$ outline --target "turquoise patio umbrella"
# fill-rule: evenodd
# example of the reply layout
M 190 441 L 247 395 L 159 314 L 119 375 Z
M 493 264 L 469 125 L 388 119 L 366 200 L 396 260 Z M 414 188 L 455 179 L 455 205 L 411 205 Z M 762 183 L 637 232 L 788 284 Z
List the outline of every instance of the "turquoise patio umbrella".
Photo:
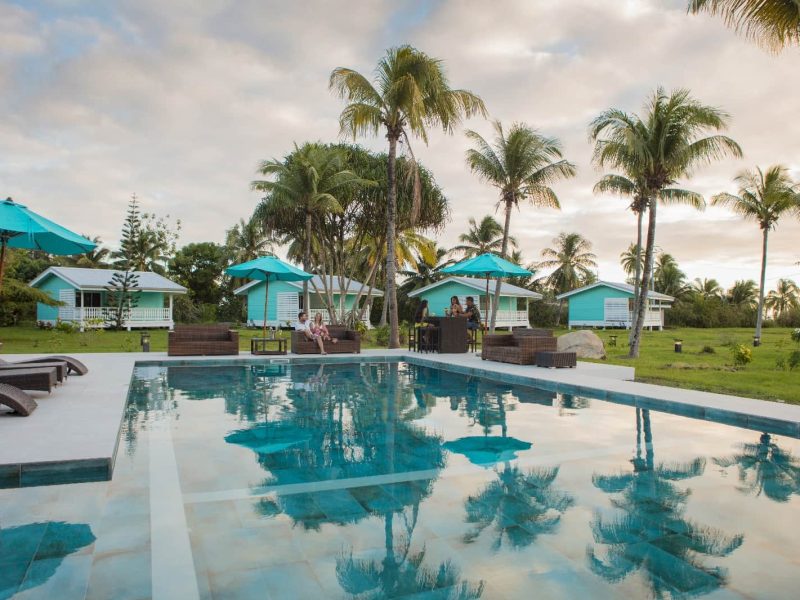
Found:
M 300 269 L 273 256 L 265 256 L 241 264 L 232 266 L 226 269 L 226 273 L 233 277 L 265 281 L 265 296 L 263 330 L 263 336 L 266 337 L 269 281 L 303 281 L 311 279 L 312 275 Z
M 3 282 L 6 248 L 15 248 L 39 250 L 52 254 L 61 255 L 80 254 L 91 251 L 96 247 L 95 243 L 35 213 L 22 204 L 15 203 L 10 197 L 0 202 L 0 291 Z
M 486 286 L 487 304 L 489 301 L 489 280 L 491 277 L 500 278 L 504 277 L 525 276 L 531 275 L 532 272 L 498 256 L 491 253 L 486 253 L 460 262 L 445 268 L 441 272 L 446 274 L 461 275 L 478 276 L 486 278 Z M 495 311 L 497 307 L 492 307 Z M 487 326 L 488 324 L 488 314 L 487 316 Z

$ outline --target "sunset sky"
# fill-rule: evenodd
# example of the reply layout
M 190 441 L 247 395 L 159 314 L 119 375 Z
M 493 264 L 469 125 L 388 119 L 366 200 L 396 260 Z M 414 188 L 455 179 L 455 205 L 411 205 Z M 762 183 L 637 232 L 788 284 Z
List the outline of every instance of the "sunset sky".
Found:
M 633 239 L 635 221 L 622 198 L 592 195 L 592 185 L 602 174 L 590 164 L 587 123 L 609 106 L 637 112 L 654 87 L 689 87 L 697 98 L 731 113 L 730 135 L 742 145 L 745 157 L 705 167 L 680 185 L 706 194 L 735 190 L 732 178 L 742 169 L 781 163 L 800 179 L 800 48 L 772 55 L 727 29 L 717 18 L 686 15 L 686 0 L 589 0 L 300 2 L 152 0 L 102 1 L 0 2 L 0 196 L 10 196 L 72 229 L 116 245 L 129 194 L 136 191 L 146 210 L 182 219 L 181 243 L 224 240 L 224 230 L 251 213 L 260 197 L 248 188 L 260 160 L 288 154 L 294 142 L 338 140 L 338 115 L 343 105 L 326 87 L 333 67 L 348 66 L 369 74 L 387 47 L 407 43 L 443 60 L 452 85 L 472 90 L 483 98 L 493 119 L 524 122 L 563 140 L 565 156 L 579 167 L 578 177 L 556 185 L 562 211 L 523 208 L 513 216 L 512 230 L 529 262 L 561 231 L 581 233 L 593 243 L 603 279 L 622 280 L 619 255 Z M 727 286 L 736 279 L 758 277 L 761 235 L 757 226 L 717 207 L 698 213 L 686 207 L 661 210 L 656 245 L 675 256 L 689 277 L 714 277 Z M 470 173 L 463 158 L 468 145 L 462 129 L 449 136 L 435 131 L 427 146 L 417 139 L 414 153 L 432 171 L 450 201 L 453 216 L 438 243 L 449 247 L 466 228 L 468 218 L 494 213 L 497 193 Z M 786 218 L 771 239 L 768 288 L 781 276 L 800 280 L 800 219 Z M 491 137 L 489 121 L 473 118 L 464 126 Z M 386 146 L 383 136 L 359 140 L 377 151 Z

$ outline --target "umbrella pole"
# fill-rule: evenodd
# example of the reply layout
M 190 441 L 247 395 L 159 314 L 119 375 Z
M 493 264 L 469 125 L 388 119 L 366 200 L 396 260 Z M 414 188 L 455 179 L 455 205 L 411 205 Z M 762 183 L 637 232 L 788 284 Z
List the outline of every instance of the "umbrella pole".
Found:
M 264 310 L 263 333 L 262 335 L 266 340 L 267 320 L 268 298 L 269 282 L 268 276 L 265 282 L 265 297 Z
M 489 275 L 487 272 L 486 283 L 486 297 L 487 299 L 486 314 L 485 318 L 486 322 L 486 328 L 488 331 L 489 323 L 489 313 L 491 309 L 491 300 L 489 294 Z
M 2 292 L 3 283 L 5 268 L 5 259 L 7 244 L 7 239 L 4 235 L 0 239 L 0 292 Z

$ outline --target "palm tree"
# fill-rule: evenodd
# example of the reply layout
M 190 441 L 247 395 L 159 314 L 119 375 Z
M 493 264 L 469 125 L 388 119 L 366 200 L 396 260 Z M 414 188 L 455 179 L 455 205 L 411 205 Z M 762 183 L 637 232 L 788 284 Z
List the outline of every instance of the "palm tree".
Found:
M 398 271 L 400 275 L 406 278 L 401 287 L 401 292 L 406 295 L 415 290 L 424 287 L 433 283 L 440 278 L 440 270 L 452 262 L 451 260 L 443 261 L 449 252 L 445 249 L 437 246 L 432 241 L 429 246 L 420 254 L 411 269 Z
M 758 310 L 755 337 L 760 340 L 763 319 L 766 277 L 768 238 L 769 231 L 776 227 L 780 218 L 787 213 L 797 211 L 800 206 L 800 201 L 795 184 L 790 177 L 786 168 L 780 165 L 775 165 L 768 168 L 765 172 L 758 168 L 740 173 L 734 180 L 739 186 L 739 195 L 721 193 L 712 197 L 712 204 L 730 207 L 735 212 L 747 219 L 755 220 L 762 231 L 762 255 Z
M 398 143 L 404 141 L 410 153 L 410 136 L 415 135 L 427 143 L 427 127 L 440 127 L 449 134 L 466 117 L 486 114 L 484 103 L 479 97 L 468 91 L 451 88 L 444 71 L 442 62 L 408 45 L 404 45 L 388 50 L 377 66 L 374 83 L 354 69 L 339 67 L 331 72 L 329 87 L 349 103 L 340 114 L 341 132 L 353 136 L 367 134 L 376 135 L 385 130 L 389 145 L 387 168 L 388 182 L 386 224 L 387 231 L 386 280 L 386 300 L 389 304 L 390 336 L 389 348 L 399 348 L 399 330 L 396 282 L 395 238 L 397 197 L 397 178 L 395 170 Z M 419 182 L 415 176 L 415 198 L 413 214 L 419 205 Z
M 267 254 L 272 254 L 275 240 L 264 231 L 264 221 L 256 218 L 248 220 L 240 219 L 238 223 L 226 232 L 226 245 L 229 250 L 231 260 L 237 263 L 246 262 Z
M 778 279 L 775 290 L 770 291 L 765 301 L 765 306 L 774 313 L 776 317 L 782 316 L 785 312 L 800 306 L 800 291 L 797 285 L 794 281 L 786 279 Z
M 642 266 L 642 239 L 643 219 L 648 206 L 648 192 L 645 180 L 631 165 L 624 166 L 631 177 L 615 174 L 607 174 L 594 186 L 593 193 L 614 193 L 631 199 L 629 208 L 637 216 L 637 237 L 631 254 L 631 249 L 621 255 L 626 273 L 633 276 L 634 284 L 634 309 L 631 321 L 635 322 L 638 308 L 638 303 Z M 699 210 L 704 209 L 705 203 L 701 195 L 691 191 L 674 188 L 666 188 L 659 191 L 658 198 L 661 203 L 689 205 Z M 635 330 L 631 329 L 631 338 Z M 632 272 L 626 270 L 632 267 Z
M 536 266 L 544 269 L 555 268 L 546 279 L 547 285 L 557 294 L 565 293 L 582 285 L 594 278 L 594 273 L 591 269 L 597 269 L 596 255 L 591 252 L 592 243 L 577 233 L 568 233 L 563 232 L 553 239 L 554 248 L 544 248 L 541 253 L 545 260 L 539 262 Z M 561 300 L 557 323 L 560 317 L 563 300 Z
M 638 282 L 641 271 L 641 251 L 636 242 L 629 244 L 627 249 L 620 254 L 620 264 L 628 277 L 628 281 L 634 283 L 635 287 L 635 296 L 638 289 Z
M 63 256 L 59 262 L 67 266 L 101 269 L 108 268 L 110 265 L 108 261 L 110 257 L 111 253 L 110 249 L 102 245 L 102 240 L 98 235 L 91 238 L 87 235 L 82 236 L 91 239 L 96 245 L 94 249 L 83 254 L 70 256 Z
M 727 25 L 774 50 L 779 50 L 788 45 L 800 43 L 800 3 L 796 0 L 689 0 L 689 11 L 695 14 L 702 11 L 721 16 Z
M 252 181 L 251 186 L 255 190 L 269 193 L 256 210 L 254 217 L 272 230 L 301 233 L 304 245 L 303 267 L 308 273 L 312 268 L 312 244 L 314 219 L 330 213 L 341 212 L 342 208 L 335 194 L 348 186 L 366 183 L 344 167 L 344 156 L 341 151 L 315 143 L 306 143 L 299 147 L 295 144 L 294 152 L 283 160 L 274 159 L 262 161 L 258 173 L 274 179 Z M 304 307 L 308 308 L 310 299 L 308 285 L 306 280 L 303 284 Z
M 729 155 L 741 156 L 741 148 L 729 137 L 718 134 L 702 137 L 706 132 L 723 130 L 727 126 L 728 116 L 723 110 L 702 104 L 691 96 L 688 90 L 680 89 L 668 94 L 659 87 L 646 103 L 644 119 L 615 108 L 602 112 L 590 125 L 590 136 L 595 142 L 593 161 L 600 166 L 609 166 L 637 176 L 633 179 L 644 181 L 649 213 L 645 255 L 639 296 L 635 303 L 635 320 L 631 337 L 629 357 L 638 357 L 648 295 L 648 285 L 653 267 L 658 204 L 666 190 L 672 187 L 679 178 L 687 176 L 698 166 Z M 697 198 L 697 194 L 684 190 L 680 194 Z
M 756 282 L 752 280 L 736 280 L 727 293 L 727 299 L 730 304 L 741 307 L 753 308 L 757 305 L 758 291 Z
M 693 293 L 697 296 L 701 297 L 706 300 L 716 299 L 721 300 L 724 295 L 724 291 L 718 282 L 712 278 L 695 278 L 695 279 L 691 287 Z
M 468 131 L 467 136 L 477 147 L 467 150 L 467 164 L 479 178 L 497 188 L 499 195 L 498 206 L 503 205 L 505 212 L 501 257 L 508 258 L 511 210 L 525 200 L 537 207 L 561 208 L 557 196 L 550 186 L 556 181 L 574 176 L 576 172 L 575 166 L 562 158 L 561 142 L 556 138 L 544 136 L 524 123 L 513 123 L 506 136 L 500 121 L 494 121 L 495 137 L 493 145 L 475 131 Z M 495 289 L 490 328 L 494 333 L 502 279 L 498 278 Z
M 452 248 L 450 252 L 461 254 L 465 258 L 471 258 L 486 253 L 497 253 L 502 251 L 503 243 L 503 227 L 490 215 L 485 215 L 479 224 L 474 217 L 469 217 L 469 230 L 459 235 L 460 244 Z M 509 243 L 516 249 L 517 243 L 515 238 L 510 238 Z

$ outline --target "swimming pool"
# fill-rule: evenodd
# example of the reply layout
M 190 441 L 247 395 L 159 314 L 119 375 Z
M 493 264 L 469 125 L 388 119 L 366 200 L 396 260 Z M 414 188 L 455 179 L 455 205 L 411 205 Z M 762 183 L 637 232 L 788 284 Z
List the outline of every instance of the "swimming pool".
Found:
M 499 382 L 406 363 L 349 362 L 292 364 L 280 362 L 260 365 L 138 366 L 134 373 L 112 482 L 0 490 L 0 598 L 241 598 L 439 598 L 794 597 L 800 568 L 800 442 L 796 439 L 599 400 Z

